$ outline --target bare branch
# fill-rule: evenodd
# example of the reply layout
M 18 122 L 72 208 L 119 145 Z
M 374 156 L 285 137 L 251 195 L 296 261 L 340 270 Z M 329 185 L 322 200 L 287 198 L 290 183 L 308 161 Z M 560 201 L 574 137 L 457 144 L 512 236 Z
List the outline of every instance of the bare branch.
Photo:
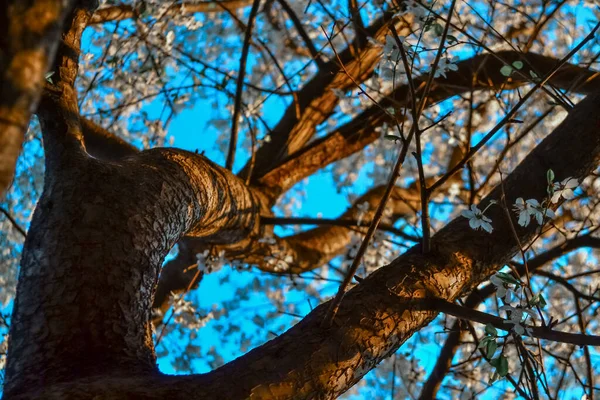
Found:
M 389 117 L 378 107 L 372 106 L 360 114 L 353 120 L 321 139 L 317 139 L 309 145 L 289 157 L 275 168 L 260 178 L 258 184 L 266 190 L 272 191 L 275 197 L 286 191 L 299 181 L 328 165 L 360 150 L 381 136 L 374 130 L 385 122 L 390 122 Z M 499 58 L 509 64 L 523 56 L 534 69 L 546 74 L 558 61 L 552 58 L 531 53 L 523 55 L 510 51 L 496 53 L 498 58 L 487 55 L 480 55 L 458 63 L 458 70 L 448 72 L 446 79 L 439 78 L 434 81 L 428 98 L 431 103 L 439 102 L 452 96 L 464 93 L 471 90 L 472 85 L 475 90 L 492 90 L 502 88 L 510 89 L 529 83 L 528 81 L 516 76 L 509 81 L 499 72 L 504 63 Z M 588 94 L 600 90 L 600 73 L 573 65 L 567 63 L 550 80 L 551 85 L 564 89 L 569 89 L 574 81 L 580 78 L 582 83 L 572 90 L 577 93 Z M 382 107 L 409 107 L 410 89 L 408 85 L 398 86 L 394 92 L 380 102 Z M 427 76 L 416 78 L 415 87 L 419 86 L 425 82 Z
M 237 146 L 237 142 L 239 121 L 239 114 L 241 109 L 242 97 L 244 85 L 244 79 L 246 72 L 246 65 L 252 34 L 253 27 L 260 3 L 260 0 L 254 0 L 247 24 L 239 66 L 234 105 L 234 110 L 232 118 L 232 125 L 228 152 L 226 162 L 226 167 L 228 170 L 232 170 Z
M 36 109 L 48 68 L 54 57 L 64 20 L 76 1 L 47 0 L 32 2 L 3 2 L 0 11 L 0 33 L 3 39 L 2 57 L 0 61 L 0 197 L 12 182 L 16 160 L 19 155 L 32 112 Z M 44 20 L 38 20 L 40 15 L 44 16 Z
M 211 13 L 233 11 L 239 8 L 245 7 L 251 4 L 253 0 L 209 0 L 211 1 L 191 2 L 179 2 L 170 6 L 164 16 L 166 17 L 173 16 L 184 13 Z M 122 4 L 103 8 L 96 11 L 89 22 L 89 24 L 99 24 L 114 21 L 121 21 L 141 15 L 141 11 L 129 5 Z
M 371 76 L 379 59 L 381 49 L 368 45 L 356 56 L 353 49 L 348 48 L 339 54 L 342 63 L 345 67 L 346 72 L 342 71 L 337 60 L 329 61 L 297 94 L 294 104 L 287 108 L 282 118 L 272 130 L 271 141 L 263 145 L 257 152 L 252 182 L 253 183 L 291 154 L 299 150 L 312 138 L 316 131 L 316 127 L 328 118 L 340 100 L 331 89 L 337 89 L 345 91 L 355 86 L 353 81 L 362 82 Z M 388 23 L 379 18 L 368 30 L 369 34 L 379 41 L 383 42 L 388 31 Z M 394 22 L 401 35 L 409 35 L 411 19 L 402 19 Z M 239 174 L 245 178 L 248 172 L 247 165 Z M 301 113 L 298 119 L 298 109 Z

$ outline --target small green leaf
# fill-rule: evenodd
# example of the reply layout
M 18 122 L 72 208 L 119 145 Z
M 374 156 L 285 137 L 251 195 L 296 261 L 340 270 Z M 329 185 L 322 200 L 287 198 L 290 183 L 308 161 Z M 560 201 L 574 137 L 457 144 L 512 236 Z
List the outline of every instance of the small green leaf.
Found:
M 390 140 L 396 142 L 401 141 L 402 139 L 402 138 L 396 135 L 385 134 L 384 137 L 385 139 Z
M 506 65 L 500 69 L 500 73 L 504 76 L 509 77 L 511 74 L 513 70 L 513 67 Z
M 496 371 L 500 377 L 505 377 L 508 373 L 508 361 L 505 356 L 501 355 L 498 357 L 498 361 L 496 367 Z
M 487 358 L 490 359 L 495 353 L 498 347 L 497 343 L 493 340 L 489 341 L 488 340 L 485 352 Z
M 533 70 L 530 70 L 530 76 L 532 77 L 533 81 L 539 81 L 540 78 L 539 77 Z
M 456 43 L 458 42 L 458 40 L 455 36 L 448 34 L 447 36 L 447 40 L 449 44 Z
M 537 294 L 530 299 L 529 304 L 531 306 L 539 306 L 542 308 L 544 308 L 547 304 L 547 303 L 544 298 L 541 294 Z
M 433 29 L 436 36 L 441 36 L 443 32 L 444 28 L 441 24 L 437 23 L 436 23 L 434 24 L 433 25 Z
M 515 278 L 511 275 L 506 273 L 500 272 L 496 272 L 496 276 L 504 282 L 510 284 L 514 284 L 518 286 L 521 286 L 521 281 Z
M 489 323 L 485 325 L 485 332 L 490 335 L 495 336 L 497 336 L 497 331 L 495 327 L 491 324 L 490 325 Z
M 523 64 L 524 65 L 522 61 L 516 61 L 512 63 L 512 66 L 517 69 L 519 70 L 523 68 Z
M 547 174 L 547 182 L 550 184 L 554 182 L 555 176 L 555 175 L 552 169 L 548 169 Z
M 491 336 L 486 336 L 481 339 L 477 348 L 483 349 L 487 347 L 488 343 L 495 340 L 495 338 Z
M 54 71 L 50 71 L 46 73 L 45 76 L 46 81 L 47 81 L 52 84 L 53 84 L 52 76 L 54 75 Z

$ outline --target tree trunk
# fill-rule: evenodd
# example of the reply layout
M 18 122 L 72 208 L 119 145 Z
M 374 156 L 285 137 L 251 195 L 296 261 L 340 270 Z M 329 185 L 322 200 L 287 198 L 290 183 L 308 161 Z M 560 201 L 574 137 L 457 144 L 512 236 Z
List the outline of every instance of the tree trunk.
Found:
M 57 144 L 68 125 L 45 122 L 49 116 L 41 116 L 48 151 L 45 189 L 34 216 L 24 250 L 11 332 L 6 378 L 6 398 L 178 398 L 283 398 L 334 398 L 348 389 L 379 363 L 398 349 L 412 334 L 430 322 L 438 313 L 420 308 L 418 300 L 434 297 L 452 301 L 470 291 L 514 256 L 517 246 L 500 206 L 489 210 L 495 228 L 492 234 L 470 229 L 466 218 L 458 217 L 432 238 L 432 252 L 422 256 L 418 245 L 347 292 L 331 328 L 322 325 L 327 304 L 321 305 L 288 332 L 215 371 L 205 375 L 168 377 L 158 374 L 151 335 L 150 312 L 160 266 L 171 246 L 185 233 L 213 243 L 234 244 L 251 241 L 258 236 L 258 216 L 267 201 L 227 171 L 198 155 L 176 150 L 150 150 L 117 162 L 102 162 L 79 152 L 63 152 Z M 558 179 L 585 177 L 600 159 L 600 95 L 593 95 L 576 106 L 562 124 L 532 152 L 504 182 L 507 204 L 512 204 L 517 197 L 542 199 L 546 194 L 545 172 L 552 167 Z M 519 238 L 524 243 L 537 232 L 533 224 L 526 228 L 517 227 Z M 500 188 L 496 188 L 482 203 L 500 199 Z

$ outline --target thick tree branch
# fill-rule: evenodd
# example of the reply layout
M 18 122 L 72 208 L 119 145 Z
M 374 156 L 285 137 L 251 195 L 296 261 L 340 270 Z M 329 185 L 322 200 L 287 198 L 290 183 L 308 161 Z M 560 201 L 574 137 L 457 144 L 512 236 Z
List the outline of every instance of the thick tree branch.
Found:
M 245 7 L 251 4 L 253 0 L 209 0 L 211 1 L 191 2 L 178 2 L 170 6 L 164 16 L 169 17 L 184 13 L 204 13 L 227 12 L 234 11 L 239 8 Z M 122 4 L 103 8 L 96 11 L 89 22 L 89 24 L 99 24 L 114 21 L 120 21 L 136 17 L 142 13 L 139 10 L 129 5 Z
M 325 224 L 316 228 L 286 237 L 273 236 L 271 227 L 263 226 L 264 231 L 272 235 L 272 239 L 251 242 L 248 248 L 225 248 L 227 256 L 258 267 L 261 271 L 285 274 L 298 274 L 316 269 L 345 252 L 357 234 L 364 234 L 385 191 L 384 185 L 372 189 L 358 199 L 354 203 L 337 221 L 357 220 L 362 214 L 363 227 L 353 228 L 344 223 Z M 185 246 L 186 252 L 180 253 L 178 257 L 165 265 L 159 283 L 155 306 L 164 310 L 170 292 L 178 292 L 185 289 L 196 273 L 188 268 L 194 263 L 189 261 L 193 255 L 208 250 L 205 243 L 191 240 Z M 406 188 L 394 186 L 382 223 L 392 226 L 397 220 L 416 214 L 420 208 L 420 186 L 415 182 Z M 457 147 L 448 163 L 448 170 L 461 158 L 462 151 Z M 433 183 L 436 179 L 428 178 L 427 184 Z M 359 211 L 361 207 L 367 210 L 363 212 Z
M 150 318 L 152 299 L 162 261 L 173 245 L 185 234 L 208 243 L 234 243 L 260 236 L 258 222 L 262 210 L 260 196 L 249 189 L 235 176 L 200 155 L 173 149 L 152 149 L 116 162 L 105 162 L 88 156 L 73 160 L 72 168 L 59 169 L 45 181 L 45 189 L 37 207 L 24 248 L 10 337 L 11 356 L 7 362 L 5 396 L 58 383 L 70 377 L 87 377 L 113 371 L 117 373 L 143 373 L 154 370 L 155 364 Z M 76 254 L 73 262 L 66 260 L 67 254 Z
M 322 304 L 286 333 L 211 373 L 197 376 L 160 376 L 154 371 L 139 370 L 133 378 L 109 378 L 90 374 L 77 383 L 46 385 L 44 390 L 55 398 L 80 390 L 100 396 L 118 391 L 122 396 L 183 399 L 213 397 L 226 399 L 239 398 L 335 398 L 353 385 L 382 360 L 392 354 L 415 332 L 433 320 L 437 312 L 419 309 L 414 303 L 425 299 L 438 298 L 451 302 L 469 292 L 512 258 L 518 250 L 502 209 L 493 206 L 485 214 L 493 220 L 494 233 L 471 230 L 467 218 L 459 217 L 433 236 L 430 253 L 423 255 L 417 245 L 389 265 L 378 270 L 347 292 L 331 328 L 323 328 L 321 323 L 329 304 Z M 568 176 L 583 180 L 600 162 L 600 93 L 585 99 L 574 108 L 560 126 L 535 148 L 504 182 L 507 203 L 512 205 L 517 197 L 542 199 L 546 194 L 546 171 L 551 167 L 560 181 Z M 166 163 L 151 159 L 139 166 L 149 170 L 144 175 L 135 170 L 135 182 L 149 185 L 148 190 L 140 189 L 140 208 L 135 216 L 142 224 L 131 230 L 144 238 L 144 246 L 133 245 L 133 249 L 148 249 L 147 232 L 157 232 L 150 241 L 164 236 L 165 231 L 172 240 L 203 218 L 193 185 L 180 186 L 178 182 L 189 170 L 176 166 L 180 153 L 171 151 Z M 161 239 L 157 245 L 138 254 L 151 254 L 152 268 L 140 270 L 141 276 L 156 276 L 161 258 L 168 250 L 168 240 Z M 156 172 L 177 172 L 177 179 L 161 180 L 162 188 L 172 188 L 180 201 L 165 202 L 156 192 Z M 519 240 L 525 244 L 537 234 L 537 226 L 531 224 L 527 227 L 516 227 Z M 113 290 L 134 293 L 128 278 L 101 289 L 111 291 L 111 305 Z M 21 267 L 20 287 L 41 278 L 27 273 L 31 270 L 25 260 Z M 45 292 L 32 286 L 17 296 L 19 302 Z M 119 349 L 124 335 L 114 330 L 113 346 L 105 346 L 101 349 Z M 35 330 L 11 332 L 11 340 L 21 342 Z M 166 220 L 157 213 L 169 210 L 169 224 L 157 230 L 151 224 Z M 501 191 L 498 187 L 482 201 L 483 205 L 500 199 Z M 17 325 L 34 322 L 37 318 L 19 319 L 21 304 L 16 304 Z M 49 367 L 27 357 L 20 357 L 36 370 Z M 9 371 L 23 383 L 22 375 L 15 375 L 9 349 Z M 124 268 L 112 268 L 109 274 L 114 280 Z M 64 352 L 57 367 L 78 367 L 64 361 Z M 152 216 L 157 218 L 147 220 L 138 213 L 140 209 Z M 45 273 L 56 273 L 56 268 L 37 268 Z M 37 253 L 31 247 L 25 251 L 30 259 Z M 20 388 L 42 387 L 34 381 Z M 118 304 L 122 308 L 127 305 L 122 294 Z M 38 221 L 46 224 L 57 222 L 37 217 Z M 81 229 L 70 225 L 69 235 Z M 112 317 L 108 324 L 124 324 Z M 81 276 L 74 284 L 81 291 Z M 30 236 L 27 243 L 32 247 L 36 241 Z M 43 283 L 53 282 L 52 277 L 44 277 Z M 125 367 L 132 371 L 131 365 L 122 364 L 119 371 Z M 106 372 L 107 365 L 94 365 Z M 139 311 L 139 300 L 131 303 Z M 37 354 L 48 354 L 36 347 Z M 163 204 L 167 209 L 162 210 L 155 205 Z M 28 379 L 40 379 L 28 373 Z M 136 326 L 144 326 L 136 318 Z M 117 212 L 132 212 L 118 208 Z M 95 275 L 93 279 L 107 280 Z M 48 338 L 42 345 L 48 346 Z M 65 340 L 76 340 L 77 336 Z
M 332 329 L 321 329 L 320 324 L 327 305 L 320 306 L 297 325 L 285 334 L 211 374 L 216 385 L 219 378 L 240 368 L 252 371 L 257 378 L 248 377 L 247 385 L 238 380 L 236 392 L 263 398 L 278 392 L 282 398 L 318 396 L 332 398 L 346 390 L 379 361 L 395 351 L 411 334 L 432 320 L 436 314 L 412 309 L 410 305 L 398 305 L 397 297 L 418 299 L 433 296 L 452 301 L 480 283 L 512 257 L 517 249 L 502 211 L 497 207 L 488 211 L 495 228 L 492 234 L 470 229 L 467 220 L 461 217 L 453 221 L 432 238 L 432 255 L 421 255 L 417 249 L 408 252 L 390 265 L 379 270 L 347 293 Z M 546 193 L 545 172 L 551 167 L 560 179 L 571 176 L 581 179 L 597 166 L 600 159 L 600 138 L 597 127 L 600 122 L 600 95 L 590 96 L 575 107 L 563 123 L 533 151 L 509 177 L 505 182 L 507 201 L 511 204 L 517 197 L 542 198 Z M 534 234 L 536 229 L 533 225 L 527 228 L 517 228 L 520 241 L 527 242 Z M 272 371 L 261 365 L 268 357 L 276 357 L 279 361 Z M 501 191 L 497 188 L 482 202 L 485 206 L 493 199 L 499 199 Z M 281 351 L 285 352 L 286 357 L 276 356 Z
M 46 171 L 48 171 L 47 176 L 52 176 L 56 169 L 73 163 L 73 157 L 80 157 L 85 154 L 85 150 L 80 122 L 75 86 L 75 82 L 78 71 L 78 61 L 82 34 L 94 9 L 78 5 L 73 11 L 69 19 L 65 24 L 65 29 L 57 52 L 56 59 L 50 73 L 43 96 L 37 111 L 44 140 Z M 88 7 L 93 7 L 96 5 L 91 3 Z
M 271 142 L 264 144 L 257 152 L 252 182 L 254 182 L 290 155 L 302 148 L 315 134 L 317 126 L 327 119 L 339 102 L 339 98 L 331 89 L 346 91 L 354 87 L 354 82 L 362 82 L 371 76 L 380 57 L 381 49 L 367 44 L 357 55 L 351 46 L 339 54 L 340 59 L 344 65 L 346 72 L 339 66 L 337 59 L 330 61 L 309 81 L 305 85 L 297 94 L 294 104 L 287 108 L 283 116 L 276 126 L 272 129 Z M 367 28 L 368 33 L 380 42 L 384 42 L 388 29 L 388 24 L 382 18 L 373 23 L 371 27 Z M 394 22 L 401 35 L 408 35 L 412 20 L 410 16 L 405 16 Z M 241 177 L 246 177 L 248 170 L 248 165 L 240 173 Z
M 319 268 L 335 257 L 344 253 L 358 232 L 366 232 L 366 226 L 357 229 L 336 225 L 326 225 L 286 237 L 277 237 L 273 235 L 271 240 L 243 242 L 247 247 L 243 247 L 238 244 L 234 247 L 228 246 L 215 247 L 214 251 L 225 249 L 228 257 L 235 258 L 252 265 L 256 265 L 261 271 L 285 274 L 298 274 Z M 154 304 L 156 308 L 166 309 L 170 292 L 179 292 L 187 287 L 195 274 L 194 270 L 189 268 L 196 262 L 195 255 L 211 248 L 204 242 L 189 238 L 183 241 L 184 245 L 177 257 L 165 265 L 159 281 Z M 413 214 L 419 206 L 419 190 L 417 185 L 412 185 L 408 188 L 395 187 L 387 208 L 392 212 L 387 215 L 383 222 L 391 224 L 398 219 Z M 360 208 L 367 204 L 369 209 L 362 216 L 363 221 L 369 221 L 386 187 L 380 186 L 371 190 L 357 200 L 339 219 L 346 220 L 357 220 L 361 213 Z M 263 226 L 264 231 L 272 235 L 272 227 Z
M 0 51 L 3 55 L 0 59 L 0 197 L 12 181 L 16 160 L 19 155 L 32 112 L 36 109 L 42 87 L 45 81 L 44 77 L 54 56 L 65 18 L 77 1 L 43 0 L 31 2 L 13 1 L 3 2 L 0 11 Z
M 87 153 L 96 158 L 109 161 L 116 161 L 120 160 L 124 157 L 136 154 L 140 151 L 134 146 L 105 129 L 98 124 L 84 117 L 80 117 L 79 120 Z
M 435 366 L 423 386 L 419 399 L 424 400 L 434 399 L 442 381 L 450 370 L 452 360 L 460 343 L 461 330 L 459 321 L 456 321 L 453 325 L 439 354 Z M 534 273 L 548 263 L 574 250 L 585 247 L 596 248 L 600 248 L 600 238 L 596 238 L 589 235 L 584 235 L 571 239 L 544 252 L 529 260 L 528 265 L 529 272 Z M 496 289 L 494 285 L 490 284 L 483 288 L 472 292 L 465 301 L 465 306 L 469 308 L 475 308 L 493 294 Z M 515 268 L 522 277 L 526 273 L 524 265 L 519 265 Z
M 360 114 L 353 120 L 326 136 L 313 142 L 309 145 L 293 154 L 258 180 L 258 184 L 275 197 L 286 191 L 299 181 L 330 164 L 361 150 L 381 136 L 375 129 L 385 122 L 392 122 L 382 110 L 391 107 L 410 107 L 410 93 L 408 85 L 402 85 L 380 102 L 380 106 L 372 106 Z M 434 80 L 428 99 L 431 104 L 471 90 L 494 90 L 514 88 L 529 83 L 520 76 L 514 76 L 509 80 L 499 72 L 504 63 L 498 59 L 505 60 L 509 65 L 514 61 L 524 58 L 539 73 L 543 74 L 552 69 L 558 60 L 552 58 L 531 53 L 525 55 L 510 51 L 497 52 L 497 58 L 490 55 L 480 55 L 458 63 L 458 70 L 448 72 L 447 78 Z M 587 94 L 600 90 L 600 73 L 569 64 L 561 68 L 549 82 L 560 89 L 571 89 L 576 93 Z M 423 85 L 429 77 L 423 76 L 416 79 L 415 88 Z M 572 84 L 580 79 L 581 84 L 572 89 Z

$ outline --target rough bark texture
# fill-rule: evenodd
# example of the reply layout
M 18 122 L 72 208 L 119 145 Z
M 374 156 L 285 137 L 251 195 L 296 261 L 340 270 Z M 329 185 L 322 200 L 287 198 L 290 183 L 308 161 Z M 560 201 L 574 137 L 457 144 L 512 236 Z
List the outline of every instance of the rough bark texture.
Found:
M 374 129 L 386 122 L 393 123 L 390 117 L 383 110 L 392 107 L 397 109 L 410 106 L 410 91 L 408 85 L 402 85 L 376 105 L 371 106 L 348 123 L 340 127 L 325 137 L 318 139 L 291 155 L 276 167 L 257 180 L 259 185 L 275 197 L 289 189 L 296 183 L 326 166 L 361 150 L 382 135 Z M 522 54 L 512 51 L 502 51 L 494 55 L 486 54 L 477 56 L 457 63 L 458 70 L 448 72 L 447 77 L 434 79 L 428 98 L 430 104 L 435 103 L 472 90 L 496 90 L 513 88 L 529 83 L 529 70 L 534 71 L 542 77 L 556 65 L 556 59 L 532 53 Z M 594 93 L 600 90 L 600 73 L 573 65 L 567 64 L 560 69 L 548 83 L 558 88 L 584 94 Z M 523 71 L 524 76 L 514 75 L 509 79 L 500 73 L 501 67 L 517 60 L 523 60 L 526 66 Z M 423 76 L 415 79 L 414 86 L 422 90 L 429 76 Z
M 7 398 L 86 398 L 97 396 L 101 398 L 333 398 L 348 389 L 380 361 L 394 352 L 409 336 L 432 320 L 436 312 L 419 310 L 412 301 L 436 296 L 451 301 L 471 290 L 511 258 L 517 248 L 502 210 L 492 207 L 488 212 L 496 227 L 492 234 L 470 229 L 465 218 L 454 220 L 432 238 L 432 253 L 423 256 L 417 246 L 348 291 L 332 327 L 323 329 L 321 323 L 328 304 L 320 306 L 286 333 L 217 370 L 203 376 L 169 377 L 157 374 L 148 324 L 152 295 L 162 259 L 178 238 L 187 232 L 214 241 L 236 241 L 253 234 L 260 205 L 257 196 L 232 175 L 199 156 L 177 150 L 151 150 L 113 164 L 86 157 L 47 180 L 24 250 L 11 336 L 6 392 Z M 504 182 L 509 205 L 516 197 L 543 198 L 546 189 L 545 172 L 552 167 L 558 179 L 586 176 L 600 161 L 600 95 L 591 96 L 576 106 L 562 124 L 532 152 Z M 524 243 L 536 232 L 534 226 L 517 230 Z M 482 203 L 499 198 L 501 189 L 496 188 Z
M 202 13 L 227 12 L 232 12 L 239 8 L 252 4 L 252 0 L 218 0 L 214 1 L 188 2 L 178 2 L 169 6 L 163 17 L 171 17 L 174 15 L 182 13 L 193 13 L 197 12 Z M 97 24 L 114 21 L 119 21 L 137 17 L 141 14 L 141 11 L 129 5 L 122 4 L 103 8 L 96 11 L 88 24 Z
M 486 213 L 494 222 L 494 232 L 474 231 L 461 216 L 432 237 L 430 253 L 423 255 L 418 245 L 348 291 L 331 326 L 322 326 L 328 303 L 319 306 L 288 332 L 207 375 L 164 376 L 156 368 L 150 317 L 161 265 L 170 248 L 183 237 L 181 262 L 189 262 L 198 247 L 219 246 L 249 261 L 276 247 L 265 247 L 257 241 L 268 229 L 260 224 L 260 216 L 269 216 L 273 201 L 300 176 L 341 156 L 305 155 L 335 135 L 301 153 L 308 167 L 278 187 L 269 180 L 282 160 L 302 149 L 339 102 L 331 88 L 346 89 L 354 84 L 348 73 L 361 82 L 371 74 L 380 52 L 364 44 L 340 53 L 346 71 L 333 61 L 299 92 L 295 104 L 284 114 L 271 143 L 260 149 L 252 186 L 198 154 L 172 149 L 156 149 L 139 152 L 79 116 L 74 86 L 81 33 L 92 19 L 91 6 L 78 3 L 65 29 L 54 67 L 56 82 L 48 85 L 38 111 L 47 161 L 44 188 L 25 242 L 11 326 L 5 382 L 5 398 L 50 399 L 212 398 L 241 399 L 336 398 L 434 318 L 437 312 L 424 310 L 416 302 L 433 297 L 451 301 L 466 294 L 509 260 L 518 249 L 504 211 L 494 206 Z M 546 194 L 546 171 L 551 167 L 557 179 L 585 177 L 600 162 L 600 97 L 597 75 L 570 65 L 559 72 L 551 83 L 564 88 L 583 75 L 582 93 L 593 93 L 571 111 L 565 121 L 523 161 L 504 182 L 508 205 L 518 197 L 542 199 Z M 43 0 L 11 6 L 8 14 L 21 19 L 17 33 L 27 53 L 24 62 L 35 62 L 35 68 L 25 69 L 33 83 L 7 98 L 23 110 L 34 104 L 63 13 L 61 3 Z M 298 272 L 315 267 L 342 250 L 350 239 L 349 229 L 327 226 L 278 242 L 299 261 L 284 272 Z M 499 75 L 501 63 L 483 56 L 460 64 L 466 72 L 435 83 L 429 101 L 437 101 L 466 90 L 474 82 L 483 88 L 512 87 L 523 83 L 515 77 L 511 83 Z M 390 205 L 398 217 L 418 208 L 418 188 L 400 189 Z M 356 125 L 349 127 L 339 143 L 355 151 L 363 147 L 371 132 L 361 131 L 354 137 Z M 525 60 L 540 76 L 553 67 L 547 57 L 528 55 Z M 20 130 L 0 130 L 0 142 L 13 151 Z M 10 50 L 1 67 L 3 85 L 8 71 L 15 71 L 14 59 L 21 50 Z M 385 100 L 383 106 L 401 104 L 409 94 L 403 86 Z M 526 228 L 516 227 L 520 242 L 527 243 L 537 231 L 534 223 Z M 371 127 L 383 121 L 383 115 L 371 109 L 360 115 Z M 388 33 L 383 19 L 367 30 L 380 40 Z M 33 16 L 42 20 L 43 31 L 30 33 L 27 22 Z M 483 206 L 500 197 L 500 187 L 483 200 Z M 376 202 L 379 188 L 361 200 Z M 398 20 L 396 29 L 408 29 L 409 22 Z M 27 14 L 41 5 L 47 6 L 41 14 Z M 356 218 L 356 207 L 352 207 L 345 217 Z M 278 271 L 278 265 L 261 264 L 263 268 Z M 28 112 L 15 114 L 27 124 Z M 22 85 L 24 76 L 7 76 Z M 508 53 L 503 55 L 510 64 L 514 59 Z M 180 12 L 180 2 L 173 11 Z
M 1 2 L 0 8 L 0 167 L 0 197 L 12 181 L 16 162 L 32 114 L 36 109 L 42 87 L 45 81 L 44 77 L 54 56 L 65 17 L 76 1 L 49 0 L 35 1 L 18 0 Z
M 11 356 L 7 366 L 5 394 L 9 396 L 26 388 L 46 386 L 65 381 L 112 371 L 116 374 L 156 371 L 150 324 L 152 298 L 162 261 L 170 249 L 184 232 L 209 240 L 236 241 L 251 233 L 256 225 L 259 209 L 256 198 L 234 177 L 200 156 L 177 150 L 151 150 L 117 163 L 104 163 L 92 158 L 72 159 L 73 164 L 46 180 L 46 186 L 36 210 L 24 250 L 11 329 Z

